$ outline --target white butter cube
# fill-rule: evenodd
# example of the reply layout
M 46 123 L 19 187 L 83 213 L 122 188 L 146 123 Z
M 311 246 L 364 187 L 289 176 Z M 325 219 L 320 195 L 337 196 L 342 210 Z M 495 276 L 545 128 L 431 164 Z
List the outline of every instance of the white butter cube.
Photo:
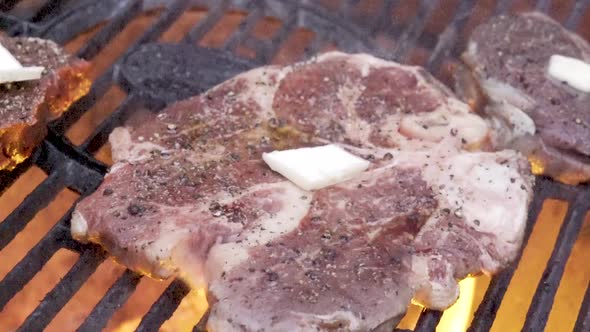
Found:
M 279 173 L 300 187 L 306 190 L 316 190 L 348 180 L 360 174 L 369 167 L 370 162 L 354 155 L 348 152 L 336 145 L 331 144 L 323 146 L 279 151 L 274 151 L 270 153 L 263 153 L 263 159 L 269 166 L 273 170 Z
M 17 59 L 4 47 L 0 43 L 0 83 L 16 82 L 40 79 L 44 70 L 44 67 L 35 66 L 31 67 L 23 67 Z
M 578 59 L 560 55 L 552 55 L 549 61 L 548 72 L 549 76 L 559 81 L 567 83 L 571 87 L 583 92 L 590 92 L 590 64 Z

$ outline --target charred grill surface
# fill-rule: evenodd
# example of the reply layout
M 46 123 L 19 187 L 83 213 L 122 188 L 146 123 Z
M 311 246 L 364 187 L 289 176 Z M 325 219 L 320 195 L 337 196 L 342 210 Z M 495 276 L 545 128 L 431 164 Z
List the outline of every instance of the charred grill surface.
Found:
M 183 86 L 198 93 L 214 84 L 254 65 L 266 64 L 277 55 L 282 45 L 301 27 L 314 31 L 313 40 L 304 53 L 309 56 L 330 44 L 348 52 L 363 51 L 390 59 L 409 60 L 425 66 L 435 74 L 440 73 L 446 63 L 461 52 L 464 26 L 479 5 L 476 0 L 463 1 L 446 11 L 451 13 L 447 24 L 433 32 L 428 26 L 430 20 L 442 11 L 442 1 L 420 0 L 412 19 L 402 22 L 390 19 L 402 1 L 385 0 L 373 11 L 382 15 L 363 15 L 353 10 L 359 1 L 343 1 L 340 8 L 328 9 L 312 1 L 290 1 L 268 0 L 257 1 L 173 0 L 37 1 L 38 5 L 24 13 L 17 6 L 20 0 L 0 1 L 0 29 L 9 34 L 48 38 L 62 44 L 101 22 L 108 21 L 76 55 L 90 61 L 126 26 L 143 11 L 163 7 L 152 26 L 107 70 L 93 82 L 90 93 L 72 106 L 64 116 L 50 125 L 48 136 L 28 160 L 20 164 L 11 172 L 0 172 L 0 194 L 33 165 L 47 173 L 47 177 L 0 225 L 0 250 L 7 246 L 38 212 L 50 203 L 61 189 L 70 188 L 84 197 L 92 193 L 102 181 L 107 167 L 91 155 L 106 143 L 110 132 L 125 121 L 138 106 L 158 109 L 177 98 L 186 97 L 173 87 Z M 183 78 L 170 75 L 168 82 L 154 81 L 148 76 L 137 75 L 129 65 L 137 61 L 141 53 L 170 45 L 143 45 L 157 40 L 186 10 L 195 6 L 207 10 L 207 14 L 183 37 L 181 49 L 200 41 L 221 19 L 229 9 L 247 12 L 243 23 L 227 40 L 222 51 L 206 50 L 191 46 L 191 52 L 213 54 L 224 60 L 208 63 L 209 69 L 217 75 L 200 86 L 187 86 Z M 63 248 L 81 253 L 78 261 L 60 283 L 50 291 L 21 327 L 23 331 L 42 330 L 96 269 L 107 256 L 99 247 L 77 243 L 70 235 L 71 208 L 57 223 L 0 282 L 0 309 L 35 276 L 54 253 Z M 553 252 L 538 286 L 525 322 L 525 330 L 542 330 L 546 323 L 566 262 L 590 205 L 590 189 L 588 185 L 567 186 L 539 177 L 535 190 L 535 199 L 531 205 L 525 240 L 529 236 L 545 199 L 552 198 L 568 201 L 569 207 Z M 102 97 L 113 84 L 120 84 L 128 93 L 126 99 L 80 146 L 73 146 L 63 134 Z M 133 293 L 142 276 L 126 271 L 109 289 L 80 327 L 79 331 L 94 331 L 103 328 L 113 314 Z M 516 268 L 516 264 L 494 277 L 470 327 L 470 331 L 486 331 L 490 328 Z M 144 316 L 138 331 L 154 330 L 170 317 L 189 290 L 182 282 L 174 281 Z M 252 34 L 253 26 L 265 16 L 275 17 L 283 23 L 271 38 L 261 39 Z M 576 1 L 563 21 L 568 29 L 575 30 L 588 10 L 589 1 Z M 424 311 L 418 322 L 415 331 L 433 331 L 443 314 L 438 311 Z M 587 331 L 590 325 L 590 291 L 587 290 L 575 327 L 575 331 Z M 498 0 L 488 14 L 478 16 L 479 24 L 491 15 L 511 10 L 511 1 Z M 191 77 L 202 77 L 196 67 L 169 60 L 169 72 L 189 70 Z M 237 56 L 235 51 L 241 47 L 254 51 L 254 58 L 246 60 Z M 551 13 L 550 2 L 541 0 L 534 8 Z M 392 45 L 380 43 L 384 35 L 386 39 L 400 41 Z M 200 323 L 194 328 L 199 332 L 204 325 Z M 427 56 L 420 56 L 420 50 L 427 50 Z

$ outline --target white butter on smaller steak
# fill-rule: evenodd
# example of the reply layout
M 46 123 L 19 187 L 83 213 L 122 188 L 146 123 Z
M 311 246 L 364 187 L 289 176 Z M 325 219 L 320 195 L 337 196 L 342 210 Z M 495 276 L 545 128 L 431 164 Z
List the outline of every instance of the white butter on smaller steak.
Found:
M 43 72 L 45 68 L 40 66 L 24 67 L 21 64 L 7 49 L 0 44 L 0 83 L 16 82 L 40 79 Z
M 570 86 L 583 92 L 590 92 L 590 64 L 578 59 L 560 55 L 555 55 L 551 56 L 548 66 L 548 73 L 550 77 L 559 81 L 567 83 Z
M 348 180 L 359 174 L 368 168 L 371 163 L 346 151 L 336 145 L 331 144 L 323 146 L 307 148 L 303 148 L 280 151 L 274 151 L 270 153 L 263 153 L 263 159 L 269 166 L 273 170 L 279 173 L 300 187 L 306 190 L 316 190 Z

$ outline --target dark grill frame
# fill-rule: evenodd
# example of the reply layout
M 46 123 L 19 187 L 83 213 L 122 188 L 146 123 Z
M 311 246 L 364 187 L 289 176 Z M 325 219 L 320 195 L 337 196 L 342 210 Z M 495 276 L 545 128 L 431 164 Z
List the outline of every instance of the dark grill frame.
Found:
M 63 117 L 51 124 L 48 136 L 29 159 L 10 172 L 0 172 L 0 193 L 10 186 L 16 179 L 33 165 L 42 169 L 48 176 L 0 225 L 0 251 L 23 229 L 36 213 L 48 205 L 61 190 L 68 187 L 80 194 L 80 200 L 97 188 L 109 168 L 92 156 L 107 140 L 109 132 L 124 122 L 133 110 L 145 102 L 133 89 L 112 114 L 79 146 L 73 146 L 64 136 L 64 132 L 101 98 L 110 86 L 118 83 L 116 77 L 123 58 L 143 44 L 154 41 L 190 6 L 208 8 L 207 16 L 198 22 L 184 38 L 183 43 L 197 43 L 222 17 L 228 9 L 248 12 L 243 21 L 221 48 L 232 53 L 240 45 L 257 50 L 256 63 L 268 63 L 295 29 L 303 27 L 316 32 L 315 40 L 306 49 L 305 56 L 314 54 L 329 42 L 335 42 L 339 48 L 348 51 L 366 51 L 382 57 L 403 62 L 413 48 L 419 45 L 429 50 L 430 54 L 424 65 L 429 71 L 436 74 L 445 60 L 460 53 L 459 35 L 476 5 L 476 0 L 460 1 L 447 26 L 438 36 L 423 32 L 429 19 L 442 4 L 437 0 L 421 0 L 416 17 L 405 26 L 388 20 L 399 0 L 384 0 L 378 17 L 367 20 L 371 24 L 359 25 L 348 19 L 358 0 L 345 0 L 338 12 L 330 12 L 313 1 L 245 0 L 192 0 L 169 0 L 157 19 L 114 65 L 95 81 L 89 94 L 71 107 Z M 94 58 L 122 28 L 145 10 L 158 5 L 158 0 L 127 0 L 81 1 L 72 9 L 66 0 L 50 0 L 24 20 L 5 13 L 20 2 L 19 0 L 0 0 L 0 28 L 14 35 L 31 35 L 53 39 L 62 44 L 101 21 L 109 21 L 76 55 L 86 59 Z M 71 207 L 48 233 L 0 283 L 0 310 L 29 282 L 58 249 L 64 248 L 81 253 L 78 261 L 61 281 L 47 295 L 18 330 L 25 331 L 42 330 L 109 255 L 97 246 L 80 244 L 71 238 L 69 230 Z M 527 224 L 525 246 L 545 199 L 552 198 L 568 201 L 569 207 L 554 248 L 530 306 L 524 327 L 528 331 L 539 331 L 544 328 L 566 263 L 590 205 L 590 188 L 586 185 L 573 187 L 560 184 L 545 178 L 538 178 Z M 78 331 L 96 331 L 104 328 L 111 316 L 131 295 L 142 277 L 128 269 L 112 286 L 81 325 Z M 494 277 L 468 331 L 489 331 L 518 262 L 511 266 Z M 151 331 L 162 325 L 172 314 L 190 289 L 177 279 L 166 290 L 142 319 L 137 331 Z M 261 40 L 251 35 L 252 28 L 265 16 L 275 16 L 284 23 L 270 40 Z M 434 331 L 443 313 L 426 309 L 420 316 L 415 331 Z M 590 0 L 576 1 L 564 24 L 572 30 L 577 26 L 590 6 Z M 590 288 L 588 288 L 576 323 L 575 331 L 590 331 Z M 394 49 L 384 50 L 376 46 L 372 37 L 377 32 L 385 33 L 398 41 Z M 511 1 L 499 0 L 493 14 L 505 13 L 510 9 Z M 535 9 L 546 12 L 550 11 L 550 0 L 538 0 Z M 193 331 L 204 331 L 204 318 Z

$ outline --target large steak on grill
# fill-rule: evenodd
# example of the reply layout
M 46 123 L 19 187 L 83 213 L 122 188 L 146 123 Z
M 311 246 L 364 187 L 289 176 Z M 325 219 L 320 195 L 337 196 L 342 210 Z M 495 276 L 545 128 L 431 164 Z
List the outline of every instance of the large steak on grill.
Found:
M 533 181 L 526 160 L 513 150 L 494 153 L 465 151 L 487 146 L 488 125 L 422 69 L 399 65 L 362 54 L 327 53 L 313 60 L 284 67 L 267 66 L 236 76 L 201 95 L 176 104 L 160 113 L 116 129 L 110 137 L 115 164 L 97 192 L 78 204 L 72 219 L 72 234 L 79 240 L 100 243 L 123 263 L 136 270 L 161 278 L 177 273 L 195 287 L 208 286 L 212 310 L 208 326 L 214 331 L 366 330 L 395 325 L 403 315 L 412 296 L 431 308 L 446 308 L 458 298 L 457 279 L 482 271 L 495 272 L 510 262 L 519 250 Z M 260 158 L 263 151 L 334 143 L 371 162 L 370 168 L 356 179 L 312 192 L 302 190 L 267 167 Z

